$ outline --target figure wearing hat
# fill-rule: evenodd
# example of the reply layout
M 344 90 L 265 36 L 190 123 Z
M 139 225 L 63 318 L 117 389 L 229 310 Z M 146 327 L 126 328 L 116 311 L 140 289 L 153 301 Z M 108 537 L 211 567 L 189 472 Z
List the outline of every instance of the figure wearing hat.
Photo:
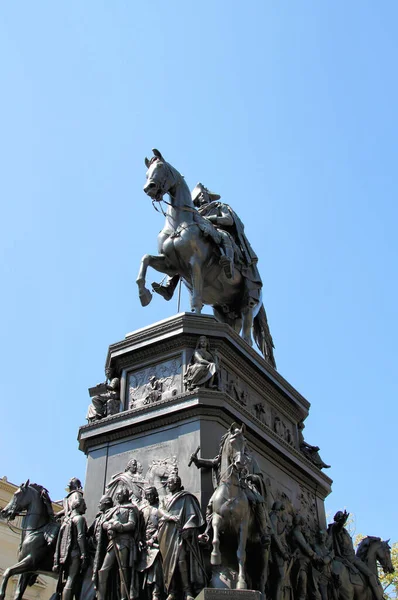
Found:
M 212 192 L 201 183 L 197 183 L 191 194 L 193 203 L 197 208 L 200 215 L 212 223 L 214 228 L 204 228 L 202 219 L 197 223 L 205 235 L 209 235 L 218 246 L 221 253 L 220 264 L 223 268 L 226 277 L 230 279 L 234 277 L 234 268 L 236 259 L 241 263 L 243 275 L 245 279 L 247 295 L 247 302 L 253 305 L 259 302 L 262 284 L 256 264 L 258 259 L 246 237 L 243 224 L 239 218 L 229 205 L 219 201 L 221 196 Z M 163 296 L 166 300 L 170 300 L 181 276 L 177 275 L 168 279 L 165 285 L 153 283 L 153 290 Z

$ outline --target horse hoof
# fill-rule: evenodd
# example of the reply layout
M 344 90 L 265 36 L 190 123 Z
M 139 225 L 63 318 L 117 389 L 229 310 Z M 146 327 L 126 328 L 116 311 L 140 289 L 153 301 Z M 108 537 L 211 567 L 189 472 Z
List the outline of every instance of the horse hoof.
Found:
M 211 555 L 211 565 L 215 565 L 214 566 L 222 564 L 221 563 L 221 554 L 218 552 L 212 552 Z
M 145 307 L 146 306 L 150 303 L 152 299 L 152 295 L 150 291 L 146 288 L 143 289 L 139 291 L 139 296 L 141 304 L 141 305 Z
M 242 589 L 240 590 L 247 589 L 247 585 L 245 580 L 243 579 L 238 579 L 238 580 L 237 584 L 236 589 Z

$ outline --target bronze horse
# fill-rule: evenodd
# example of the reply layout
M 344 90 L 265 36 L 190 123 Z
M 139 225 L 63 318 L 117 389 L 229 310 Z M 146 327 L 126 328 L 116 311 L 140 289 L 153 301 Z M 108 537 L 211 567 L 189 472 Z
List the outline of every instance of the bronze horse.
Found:
M 368 583 L 360 573 L 357 573 L 352 576 L 348 567 L 338 559 L 335 559 L 332 564 L 332 572 L 338 577 L 339 583 L 338 596 L 340 600 L 373 600 L 373 594 L 371 588 Z M 362 540 L 357 550 L 356 554 L 369 568 L 378 580 L 378 562 L 385 573 L 393 573 L 394 569 L 391 558 L 391 550 L 388 541 L 384 541 L 377 537 L 368 536 Z
M 219 262 L 215 245 L 203 232 L 214 227 L 209 220 L 199 214 L 193 204 L 190 191 L 182 175 L 166 161 L 158 150 L 154 149 L 154 155 L 150 160 L 144 159 L 148 170 L 146 175 L 147 181 L 143 191 L 152 198 L 153 203 L 162 201 L 166 193 L 170 198 L 167 207 L 165 224 L 158 237 L 158 255 L 144 255 L 141 261 L 137 282 L 141 304 L 145 306 L 151 301 L 152 295 L 145 285 L 148 266 L 169 276 L 180 275 L 190 292 L 192 312 L 200 314 L 204 304 L 212 306 L 216 318 L 231 325 L 237 333 L 242 332 L 243 339 L 251 346 L 252 342 L 251 333 L 252 327 L 255 341 L 268 363 L 274 367 L 273 343 L 262 301 L 253 306 L 251 302 L 245 300 L 245 284 L 241 266 L 237 265 L 232 278 L 227 278 Z
M 21 600 L 28 584 L 33 585 L 39 572 L 54 576 L 52 570 L 56 539 L 58 534 L 60 525 L 55 520 L 47 490 L 38 484 L 31 484 L 28 480 L 17 489 L 8 505 L 1 512 L 3 517 L 12 520 L 20 513 L 26 511 L 22 523 L 22 531 L 17 563 L 5 570 L 0 590 L 0 600 L 4 600 L 8 581 L 13 575 L 20 575 L 15 593 L 14 600 Z
M 252 542 L 257 539 L 256 547 L 261 548 L 256 554 L 261 554 L 260 560 L 259 579 L 250 583 L 264 594 L 267 575 L 269 548 L 262 545 L 260 541 L 259 523 L 249 502 L 247 488 L 253 466 L 253 458 L 248 451 L 243 426 L 238 429 L 234 423 L 225 438 L 221 455 L 220 482 L 211 499 L 212 511 L 211 523 L 213 532 L 211 560 L 211 565 L 220 565 L 222 560 L 220 549 L 220 537 L 225 533 L 234 536 L 237 540 L 237 548 L 236 555 L 238 566 L 238 572 L 237 589 L 247 589 L 246 553 L 248 539 Z

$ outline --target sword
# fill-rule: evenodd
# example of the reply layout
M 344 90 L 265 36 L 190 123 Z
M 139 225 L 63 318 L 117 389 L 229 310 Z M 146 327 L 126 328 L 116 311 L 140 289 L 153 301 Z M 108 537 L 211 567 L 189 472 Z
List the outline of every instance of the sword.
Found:
M 193 555 L 200 567 L 204 575 L 206 583 L 208 580 L 207 574 L 203 566 L 201 557 L 197 554 L 196 550 L 193 545 L 191 541 L 187 538 L 184 539 L 185 543 L 186 542 L 189 549 Z
M 119 551 L 116 544 L 116 540 L 115 539 L 113 540 L 114 546 L 115 554 L 119 569 L 120 576 L 121 582 L 125 590 L 126 597 L 129 598 L 129 593 L 123 570 L 121 563 L 121 561 Z

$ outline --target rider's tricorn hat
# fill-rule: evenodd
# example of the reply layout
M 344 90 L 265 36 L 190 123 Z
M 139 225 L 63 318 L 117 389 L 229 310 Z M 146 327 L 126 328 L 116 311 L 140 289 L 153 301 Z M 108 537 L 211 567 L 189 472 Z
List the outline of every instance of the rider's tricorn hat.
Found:
M 221 196 L 212 192 L 201 183 L 198 183 L 193 190 L 191 194 L 192 201 L 194 202 L 198 197 L 201 193 L 205 192 L 208 194 L 211 201 L 220 200 Z

